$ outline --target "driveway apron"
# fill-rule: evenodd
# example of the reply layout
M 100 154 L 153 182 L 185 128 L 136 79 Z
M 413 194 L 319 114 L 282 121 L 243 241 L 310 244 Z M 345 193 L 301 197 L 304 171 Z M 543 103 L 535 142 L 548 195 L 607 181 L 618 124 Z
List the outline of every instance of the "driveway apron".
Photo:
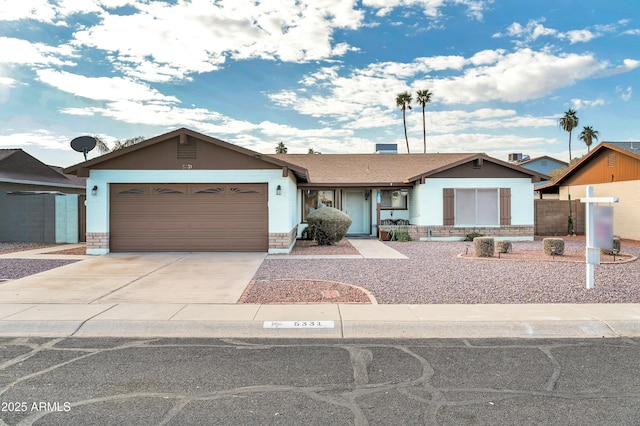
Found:
M 265 257 L 267 253 L 114 253 L 89 259 L 9 282 L 0 285 L 0 299 L 5 303 L 210 303 L 236 303 Z

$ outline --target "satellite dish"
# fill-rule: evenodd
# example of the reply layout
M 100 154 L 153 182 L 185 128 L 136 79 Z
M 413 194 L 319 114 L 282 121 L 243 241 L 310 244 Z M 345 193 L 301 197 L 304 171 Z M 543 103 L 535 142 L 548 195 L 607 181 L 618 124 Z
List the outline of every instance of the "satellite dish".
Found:
M 87 159 L 87 153 L 95 147 L 97 142 L 95 138 L 90 136 L 81 136 L 74 138 L 71 142 L 71 146 L 75 151 L 84 153 L 85 162 Z

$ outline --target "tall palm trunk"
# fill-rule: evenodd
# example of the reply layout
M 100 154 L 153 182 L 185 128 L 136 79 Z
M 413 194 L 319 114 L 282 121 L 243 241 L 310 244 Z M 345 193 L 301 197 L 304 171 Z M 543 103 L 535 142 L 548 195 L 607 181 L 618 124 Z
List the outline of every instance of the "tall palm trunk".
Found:
M 423 105 L 422 109 L 423 127 L 423 153 L 426 153 L 426 129 L 425 112 L 425 108 Z
M 406 111 L 407 110 L 403 109 L 403 115 L 404 133 L 406 142 L 407 152 L 408 153 L 410 153 L 410 149 L 409 146 L 407 133 L 406 118 Z

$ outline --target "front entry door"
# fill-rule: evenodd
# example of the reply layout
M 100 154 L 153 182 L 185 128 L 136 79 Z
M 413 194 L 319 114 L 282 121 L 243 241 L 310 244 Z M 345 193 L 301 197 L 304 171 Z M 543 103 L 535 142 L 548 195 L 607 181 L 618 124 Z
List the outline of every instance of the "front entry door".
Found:
M 369 207 L 368 209 L 369 203 L 367 199 L 365 199 L 365 194 L 369 194 L 369 191 L 357 190 L 343 191 L 343 212 L 350 216 L 352 220 L 352 224 L 348 230 L 348 234 L 369 234 L 370 232 Z

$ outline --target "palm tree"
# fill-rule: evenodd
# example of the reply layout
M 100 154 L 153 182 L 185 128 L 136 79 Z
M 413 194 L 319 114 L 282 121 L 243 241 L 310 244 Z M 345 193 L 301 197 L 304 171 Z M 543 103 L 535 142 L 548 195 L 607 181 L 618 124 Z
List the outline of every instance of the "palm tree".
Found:
M 276 154 L 286 154 L 288 150 L 287 148 L 282 141 L 280 142 L 279 142 L 275 150 Z
M 583 129 L 580 135 L 580 139 L 586 144 L 588 148 L 588 152 L 590 151 L 590 147 L 592 144 L 594 139 L 598 141 L 598 136 L 599 132 L 594 130 L 591 126 L 585 126 L 587 127 L 583 127 Z
M 571 133 L 574 128 L 578 126 L 579 120 L 576 115 L 576 111 L 572 109 L 569 109 L 562 118 L 559 119 L 559 126 L 565 131 L 569 132 L 569 160 L 571 161 L 572 157 L 571 152 Z
M 425 108 L 427 103 L 431 102 L 433 93 L 426 89 L 424 90 L 418 90 L 417 93 L 416 100 L 422 107 L 423 129 L 423 137 L 424 153 L 426 153 L 426 135 L 425 112 Z
M 401 108 L 403 115 L 403 119 L 405 139 L 406 140 L 407 152 L 410 153 L 409 145 L 408 140 L 407 134 L 406 117 L 406 108 L 412 109 L 410 105 L 412 98 L 411 94 L 405 91 L 405 92 L 398 94 L 396 98 L 396 102 L 397 106 Z

